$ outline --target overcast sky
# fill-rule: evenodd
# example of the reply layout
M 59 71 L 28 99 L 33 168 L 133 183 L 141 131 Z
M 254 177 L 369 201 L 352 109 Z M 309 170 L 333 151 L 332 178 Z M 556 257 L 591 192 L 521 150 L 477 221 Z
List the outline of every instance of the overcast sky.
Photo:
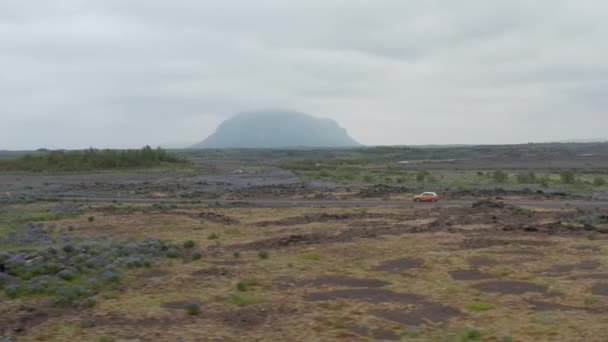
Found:
M 136 147 L 174 142 L 197 142 L 211 133 L 222 120 L 238 112 L 267 108 L 291 109 L 337 120 L 359 142 L 370 145 L 391 144 L 506 143 L 608 137 L 608 0 L 465 0 L 461 1 L 351 0 L 260 1 L 152 0 L 1 0 L 0 5 L 0 149 L 111 147 Z

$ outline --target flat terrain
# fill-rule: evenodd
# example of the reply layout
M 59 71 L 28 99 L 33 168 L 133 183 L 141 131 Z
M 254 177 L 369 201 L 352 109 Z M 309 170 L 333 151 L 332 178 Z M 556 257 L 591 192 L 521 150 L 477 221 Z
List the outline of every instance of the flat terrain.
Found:
M 177 259 L 163 258 L 150 267 L 126 271 L 123 284 L 114 289 L 99 292 L 97 305 L 92 308 L 72 307 L 59 308 L 43 297 L 2 301 L 0 327 L 19 332 L 19 340 L 98 340 L 106 338 L 145 341 L 168 340 L 200 341 L 217 339 L 288 340 L 366 340 L 370 335 L 382 340 L 438 340 L 473 333 L 468 327 L 478 328 L 486 340 L 501 340 L 505 335 L 517 340 L 599 340 L 607 334 L 608 268 L 606 237 L 578 223 L 583 218 L 600 217 L 603 209 L 521 209 L 514 207 L 493 208 L 495 201 L 476 208 L 458 205 L 379 206 L 354 208 L 316 207 L 267 208 L 263 207 L 216 207 L 190 204 L 167 206 L 88 204 L 86 213 L 43 224 L 52 235 L 66 232 L 80 238 L 106 237 L 135 241 L 145 237 L 178 241 L 192 240 L 203 253 L 201 260 L 191 261 L 185 252 Z M 189 315 L 182 307 L 183 302 L 201 303 L 201 314 Z M 40 203 L 23 206 L 20 210 L 40 210 L 49 204 Z M 96 322 L 94 327 L 81 327 L 84 320 Z M 269 253 L 265 259 L 258 256 L 261 251 Z M 239 290 L 238 282 L 249 284 Z M 595 230 L 608 229 L 600 224 Z
M 494 184 L 485 174 L 494 171 L 491 164 L 479 164 L 484 176 L 467 172 L 473 185 L 464 189 L 451 183 L 462 170 L 429 169 L 436 182 L 411 176 L 406 182 L 338 181 L 333 175 L 320 180 L 301 170 L 283 165 L 295 157 L 257 156 L 251 160 L 229 152 L 212 158 L 209 150 L 206 159 L 193 153 L 194 167 L 187 171 L 120 171 L 73 174 L 0 174 L 0 337 L 8 341 L 364 341 L 377 340 L 428 341 L 606 341 L 608 329 L 608 201 L 603 200 L 604 186 L 587 183 L 588 171 L 596 178 L 606 174 L 602 167 L 578 170 L 576 184 L 561 184 L 559 167 L 541 171 L 556 176 L 548 185 L 515 183 L 516 168 L 506 184 Z M 411 196 L 422 189 L 437 190 L 443 198 L 439 203 L 412 203 Z M 373 160 L 374 167 L 387 172 L 393 162 Z M 363 161 L 354 172 L 368 169 L 371 164 Z

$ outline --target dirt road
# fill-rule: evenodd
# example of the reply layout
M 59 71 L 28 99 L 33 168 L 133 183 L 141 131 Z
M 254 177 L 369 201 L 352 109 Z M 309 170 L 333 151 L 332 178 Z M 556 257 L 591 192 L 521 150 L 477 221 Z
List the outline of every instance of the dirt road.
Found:
M 465 200 L 459 199 L 449 200 L 445 200 L 435 203 L 416 203 L 412 201 L 400 200 L 364 200 L 360 199 L 348 200 L 309 200 L 287 199 L 265 199 L 243 200 L 210 200 L 202 199 L 194 202 L 205 204 L 214 204 L 218 206 L 240 206 L 263 207 L 291 207 L 314 206 L 343 207 L 399 206 L 470 206 L 476 200 Z M 576 200 L 529 200 L 509 199 L 507 200 L 500 200 L 506 204 L 524 207 L 559 208 L 579 207 L 592 208 L 608 208 L 608 201 Z M 192 200 L 171 198 L 156 199 L 152 198 L 113 198 L 91 197 L 61 197 L 59 198 L 49 198 L 46 200 L 56 200 L 80 202 L 137 203 L 192 203 Z

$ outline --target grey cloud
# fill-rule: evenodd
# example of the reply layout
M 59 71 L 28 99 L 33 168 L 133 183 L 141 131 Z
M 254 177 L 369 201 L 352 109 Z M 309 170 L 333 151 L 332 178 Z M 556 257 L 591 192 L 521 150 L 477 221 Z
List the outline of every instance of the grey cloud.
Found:
M 236 112 L 264 108 L 287 108 L 336 119 L 364 144 L 499 143 L 594 137 L 605 137 L 608 66 L 607 24 L 608 6 L 604 1 L 505 0 L 501 1 L 403 1 L 399 0 L 351 1 L 285 1 L 281 0 L 229 1 L 59 0 L 51 2 L 1 1 L 0 6 L 0 148 L 75 147 L 99 146 L 128 147 L 172 141 L 199 141 L 212 131 L 221 119 Z

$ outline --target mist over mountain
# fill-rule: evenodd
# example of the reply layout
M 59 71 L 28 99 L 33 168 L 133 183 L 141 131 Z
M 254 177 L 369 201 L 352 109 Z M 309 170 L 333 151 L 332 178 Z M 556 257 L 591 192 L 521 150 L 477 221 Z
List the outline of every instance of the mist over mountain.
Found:
M 360 146 L 360 144 L 350 137 L 345 129 L 341 127 L 334 121 L 330 119 L 317 118 L 304 113 L 284 111 L 258 111 L 241 113 L 222 122 L 215 132 L 203 141 L 191 147 L 196 148 L 275 148 L 298 147 L 347 147 Z

